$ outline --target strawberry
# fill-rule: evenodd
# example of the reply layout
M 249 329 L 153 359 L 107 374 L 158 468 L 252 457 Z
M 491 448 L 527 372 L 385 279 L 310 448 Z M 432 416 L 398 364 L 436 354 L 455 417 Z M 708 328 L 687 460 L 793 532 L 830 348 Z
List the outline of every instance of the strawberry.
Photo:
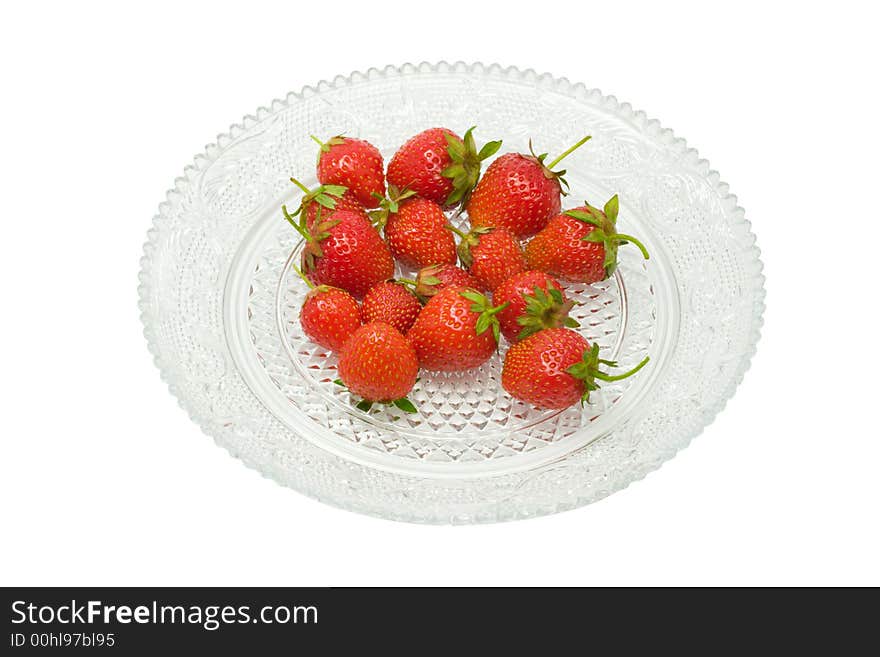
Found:
M 304 332 L 309 339 L 326 349 L 339 351 L 355 330 L 361 326 L 361 311 L 355 299 L 342 289 L 323 285 L 314 288 L 304 275 L 303 277 L 312 289 L 307 294 L 300 312 L 300 322 Z
M 339 185 L 347 187 L 362 206 L 366 208 L 373 208 L 379 205 L 374 195 L 384 196 L 385 186 L 383 158 L 378 150 L 367 141 L 343 136 L 334 136 L 325 143 L 313 136 L 311 138 L 320 145 L 317 166 L 317 177 L 319 182 L 325 185 Z
M 492 307 L 487 298 L 473 289 L 449 285 L 433 296 L 424 307 L 407 335 L 415 350 L 422 368 L 437 371 L 461 371 L 477 367 L 489 359 L 496 349 L 500 329 L 496 316 L 504 307 Z
M 390 208 L 385 224 L 384 233 L 393 256 L 404 266 L 411 269 L 417 269 L 436 264 L 445 264 L 454 265 L 457 261 L 455 240 L 451 232 L 447 229 L 447 219 L 440 205 L 432 201 L 419 197 L 408 198 L 394 208 Z
M 412 190 L 423 198 L 445 206 L 451 206 L 465 198 L 477 183 L 482 161 L 497 152 L 501 145 L 500 141 L 487 142 L 478 152 L 472 133 L 473 127 L 465 133 L 464 140 L 446 128 L 431 128 L 412 137 L 396 152 L 389 163 L 387 177 L 389 184 Z
M 567 315 L 575 303 L 567 299 L 562 287 L 555 279 L 540 271 L 530 270 L 514 275 L 497 288 L 493 294 L 493 304 L 509 303 L 498 315 L 501 332 L 510 343 L 516 342 L 542 329 L 565 326 L 576 327 L 580 324 Z
M 284 218 L 307 240 L 302 253 L 302 268 L 313 283 L 342 288 L 358 298 L 362 298 L 369 288 L 377 283 L 391 278 L 394 271 L 394 263 L 387 245 L 364 214 L 348 210 L 337 210 L 330 213 L 315 224 L 311 230 L 298 224 L 283 205 Z
M 602 211 L 587 204 L 565 212 L 553 218 L 526 246 L 525 252 L 529 267 L 540 270 L 566 281 L 592 283 L 608 278 L 616 269 L 618 245 L 631 242 L 639 248 L 646 260 L 649 256 L 643 244 L 634 237 L 616 232 L 615 226 L 619 210 L 618 196 L 614 195 L 605 205 Z
M 341 353 L 338 365 L 340 379 L 335 382 L 346 387 L 353 393 L 364 399 L 356 406 L 366 412 L 374 402 L 390 403 L 407 412 L 416 412 L 416 407 L 405 397 L 413 387 L 417 379 L 419 364 L 412 346 L 398 330 L 384 322 L 377 321 L 368 323 L 354 331 Z
M 392 281 L 385 281 L 372 286 L 363 298 L 362 315 L 365 322 L 382 321 L 392 325 L 399 331 L 404 334 L 409 330 L 422 308 L 421 304 L 416 296 L 404 284 Z
M 412 286 L 417 296 L 424 301 L 433 296 L 442 289 L 452 285 L 471 288 L 481 292 L 487 291 L 477 280 L 466 271 L 454 265 L 434 265 L 420 269 L 415 281 L 407 279 L 398 279 L 403 283 Z
M 552 170 L 560 161 L 588 140 L 588 135 L 547 165 L 544 161 L 547 155 L 508 153 L 496 159 L 487 169 L 471 195 L 466 208 L 471 224 L 474 228 L 495 226 L 507 228 L 521 239 L 534 235 L 546 225 L 550 218 L 559 213 L 561 208 L 562 185 L 568 186 L 563 176 L 566 172 Z
M 599 349 L 597 345 L 590 345 L 583 336 L 567 328 L 548 328 L 531 335 L 513 345 L 507 353 L 502 372 L 502 386 L 512 396 L 540 408 L 549 409 L 562 409 L 579 402 L 583 403 L 589 401 L 589 393 L 599 388 L 595 380 L 616 381 L 629 377 L 642 368 L 648 361 L 648 356 L 631 370 L 622 374 L 613 376 L 601 371 L 599 366 L 615 367 L 617 363 L 599 358 Z
M 467 234 L 454 228 L 449 228 L 462 238 L 457 250 L 462 264 L 486 290 L 492 291 L 512 276 L 526 270 L 526 262 L 522 248 L 515 235 L 505 228 L 486 227 L 473 229 Z
M 311 230 L 321 215 L 325 216 L 336 209 L 353 211 L 363 213 L 366 217 L 366 211 L 347 187 L 339 185 L 322 185 L 310 190 L 292 176 L 289 180 L 302 190 L 304 195 L 297 210 L 291 214 L 295 217 L 302 214 L 300 222 Z

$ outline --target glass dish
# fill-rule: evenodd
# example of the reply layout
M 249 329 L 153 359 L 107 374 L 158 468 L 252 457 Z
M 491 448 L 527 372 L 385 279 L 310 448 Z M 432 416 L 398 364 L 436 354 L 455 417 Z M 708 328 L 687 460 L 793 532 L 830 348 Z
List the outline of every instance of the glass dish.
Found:
M 140 268 L 140 306 L 149 348 L 172 393 L 208 435 L 247 465 L 291 488 L 343 508 L 398 520 L 438 523 L 494 522 L 551 513 L 591 503 L 644 476 L 680 450 L 712 420 L 743 378 L 758 339 L 764 300 L 762 268 L 753 233 L 725 183 L 684 141 L 626 104 L 566 80 L 495 65 L 439 63 L 373 69 L 306 88 L 244 118 L 185 169 L 155 217 Z M 309 135 L 345 134 L 370 140 L 388 158 L 408 137 L 428 127 L 445 126 L 461 133 L 474 124 L 478 141 L 503 138 L 502 152 L 527 150 L 530 137 L 540 152 L 558 153 L 587 133 L 594 138 L 565 161 L 572 194 L 564 201 L 569 208 L 585 199 L 598 206 L 616 192 L 620 195 L 619 231 L 642 237 L 652 257 L 645 262 L 634 247 L 622 247 L 617 274 L 600 284 L 569 286 L 583 334 L 626 369 L 650 354 L 651 363 L 635 377 L 603 386 L 586 407 L 542 412 L 511 399 L 500 387 L 500 367 L 506 345 L 484 366 L 468 373 L 423 376 L 410 397 L 420 410 L 415 416 L 377 405 L 369 414 L 354 408 L 347 392 L 334 384 L 336 357 L 304 339 L 296 316 L 305 288 L 289 265 L 301 246 L 297 234 L 281 219 L 280 204 L 296 205 L 299 194 L 288 178 L 292 175 L 313 187 L 316 147 Z

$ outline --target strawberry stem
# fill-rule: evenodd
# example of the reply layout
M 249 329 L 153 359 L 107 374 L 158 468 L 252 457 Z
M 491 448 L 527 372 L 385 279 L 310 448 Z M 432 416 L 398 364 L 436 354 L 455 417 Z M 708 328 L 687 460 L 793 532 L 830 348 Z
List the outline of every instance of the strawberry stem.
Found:
M 310 289 L 314 289 L 315 287 L 314 285 L 308 278 L 300 268 L 293 264 L 291 264 L 292 267 L 300 277 L 307 285 Z
M 295 184 L 298 188 L 308 195 L 312 193 L 306 186 L 299 181 L 293 177 L 290 177 L 290 181 Z
M 582 404 L 590 401 L 590 393 L 599 389 L 596 379 L 608 382 L 618 381 L 631 376 L 637 372 L 649 362 L 648 355 L 635 367 L 629 371 L 618 375 L 611 375 L 599 370 L 600 365 L 616 367 L 616 362 L 599 358 L 599 346 L 594 344 L 589 348 L 585 350 L 581 361 L 574 364 L 565 370 L 572 376 L 584 382 L 584 391 L 582 397 Z
M 417 286 L 417 282 L 415 280 L 404 278 L 399 278 L 395 280 L 397 281 L 397 282 L 405 285 L 415 287 Z
M 638 247 L 646 261 L 650 257 L 644 245 L 636 238 L 626 234 L 615 233 L 607 237 L 610 239 L 630 242 L 634 244 Z
M 310 134 L 310 138 L 313 140 L 320 146 L 321 150 L 326 150 L 326 144 L 319 139 L 315 136 Z
M 547 169 L 551 170 L 557 165 L 565 158 L 585 143 L 591 139 L 591 134 L 583 138 L 576 143 L 561 154 L 548 165 L 547 164 Z
M 451 224 L 446 224 L 446 228 L 454 233 L 464 240 L 468 240 L 468 234 L 465 233 Z
M 630 370 L 622 374 L 616 375 L 612 375 L 599 371 L 598 369 L 594 370 L 593 375 L 599 379 L 608 382 L 618 381 L 629 377 L 637 372 L 645 366 L 650 361 L 649 356 L 646 356 L 639 364 Z

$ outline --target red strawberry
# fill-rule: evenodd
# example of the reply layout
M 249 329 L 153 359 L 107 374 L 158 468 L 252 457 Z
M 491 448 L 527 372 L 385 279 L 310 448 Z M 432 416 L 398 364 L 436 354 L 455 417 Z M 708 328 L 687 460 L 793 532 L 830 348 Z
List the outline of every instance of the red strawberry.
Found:
M 471 128 L 466 132 L 463 140 L 447 128 L 431 128 L 412 137 L 396 152 L 389 163 L 387 177 L 389 184 L 412 190 L 423 198 L 445 206 L 452 205 L 462 200 L 471 191 L 478 180 L 482 161 L 498 151 L 501 145 L 500 141 L 489 142 L 477 151 Z
M 298 224 L 287 211 L 286 207 L 282 206 L 285 218 L 307 241 L 302 253 L 302 268 L 314 284 L 340 287 L 360 299 L 375 284 L 393 277 L 394 263 L 387 245 L 369 221 L 360 213 L 347 210 L 336 210 L 323 219 L 310 230 Z
M 590 346 L 584 337 L 568 328 L 551 328 L 542 330 L 513 345 L 507 353 L 502 372 L 502 386 L 512 396 L 540 408 L 549 409 L 563 409 L 576 403 L 589 401 L 590 392 L 599 388 L 595 380 L 616 381 L 630 376 L 642 368 L 648 361 L 648 356 L 633 369 L 623 374 L 613 376 L 598 370 L 601 365 L 615 367 L 617 363 L 599 358 L 599 349 L 597 345 Z
M 348 188 L 340 185 L 322 185 L 310 190 L 297 180 L 291 177 L 291 181 L 304 192 L 299 208 L 291 215 L 295 217 L 301 214 L 305 219 L 304 224 L 310 231 L 320 216 L 326 216 L 334 210 L 349 210 L 362 213 L 366 216 L 366 211 Z
M 324 348 L 335 351 L 340 350 L 355 330 L 361 326 L 361 312 L 356 300 L 348 293 L 341 289 L 327 286 L 318 286 L 310 290 L 306 297 L 300 312 L 300 322 L 306 336 Z
M 462 238 L 458 248 L 458 253 L 462 264 L 477 281 L 485 288 L 492 291 L 512 276 L 527 269 L 523 250 L 515 235 L 505 228 L 474 228 L 467 235 L 456 229 L 450 228 Z
M 421 198 L 409 198 L 398 205 L 397 210 L 389 213 L 385 227 L 384 234 L 393 255 L 405 267 L 416 269 L 435 264 L 445 264 L 454 265 L 457 261 L 455 240 L 452 234 L 447 228 L 447 219 L 440 205 L 432 201 Z
M 424 307 L 407 335 L 415 350 L 422 368 L 437 371 L 461 371 L 477 367 L 489 359 L 496 349 L 500 329 L 496 315 L 503 307 L 492 307 L 486 297 L 472 289 L 450 285 L 434 295 Z
M 534 235 L 546 225 L 550 218 L 559 213 L 561 206 L 562 185 L 567 185 L 563 176 L 565 171 L 551 171 L 561 160 L 590 139 L 589 135 L 567 150 L 548 165 L 543 164 L 547 154 L 537 155 L 533 152 L 529 155 L 514 153 L 502 155 L 489 166 L 474 190 L 467 204 L 467 211 L 472 228 L 496 226 L 507 228 L 519 238 L 525 238 Z
M 423 300 L 427 300 L 441 290 L 448 286 L 458 286 L 471 288 L 481 292 L 487 291 L 473 276 L 466 271 L 454 265 L 434 265 L 420 269 L 415 281 L 404 279 L 400 281 L 414 287 L 416 295 Z
M 606 203 L 603 211 L 586 204 L 576 209 L 567 211 L 553 218 L 546 227 L 528 243 L 525 252 L 529 267 L 540 270 L 564 280 L 575 282 L 592 283 L 603 280 L 611 275 L 616 268 L 618 246 L 632 241 L 639 249 L 647 260 L 648 254 L 641 242 L 634 237 L 616 232 L 615 226 L 619 209 L 618 198 L 616 194 Z
M 498 314 L 501 331 L 507 340 L 513 343 L 545 328 L 554 328 L 563 326 L 577 327 L 578 323 L 567 315 L 575 303 L 568 300 L 560 284 L 554 279 L 543 272 L 532 270 L 514 275 L 497 288 L 493 294 L 493 303 L 498 304 L 509 302 L 508 306 Z
M 383 159 L 379 151 L 367 141 L 343 136 L 337 136 L 330 139 L 325 143 L 313 136 L 312 137 L 320 146 L 317 167 L 317 178 L 323 185 L 341 185 L 347 187 L 363 207 L 368 208 L 378 207 L 379 202 L 376 195 L 380 198 L 385 195 L 385 184 Z
M 415 294 L 402 284 L 392 281 L 385 281 L 372 286 L 363 299 L 362 314 L 364 322 L 382 321 L 392 325 L 399 331 L 404 334 L 409 330 L 422 308 L 421 304 Z
M 368 410 L 373 402 L 392 403 L 406 412 L 416 412 L 415 406 L 405 398 L 416 382 L 419 366 L 414 350 L 405 337 L 391 325 L 384 322 L 370 322 L 357 329 L 347 342 L 339 358 L 338 369 L 340 379 L 337 383 L 345 385 L 353 393 L 364 399 L 357 406 L 362 410 Z

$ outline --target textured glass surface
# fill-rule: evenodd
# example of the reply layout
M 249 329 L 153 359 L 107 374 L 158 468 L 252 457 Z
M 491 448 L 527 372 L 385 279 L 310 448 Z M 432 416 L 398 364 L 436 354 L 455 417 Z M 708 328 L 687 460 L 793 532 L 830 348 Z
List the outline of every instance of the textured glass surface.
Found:
M 688 443 L 718 412 L 743 376 L 757 341 L 763 307 L 761 264 L 753 235 L 726 184 L 680 139 L 628 105 L 569 81 L 518 69 L 442 63 L 367 71 L 307 88 L 245 118 L 187 168 L 159 210 L 142 259 L 140 300 L 147 341 L 166 382 L 196 422 L 234 455 L 274 480 L 322 500 L 360 512 L 420 522 L 484 522 L 526 517 L 568 509 L 594 501 L 645 475 Z M 570 285 L 582 333 L 626 369 L 649 353 L 652 363 L 633 378 L 603 386 L 586 407 L 557 412 L 539 411 L 509 398 L 499 385 L 504 346 L 485 366 L 468 373 L 424 375 L 410 397 L 421 409 L 416 416 L 380 407 L 367 414 L 352 408 L 347 391 L 334 385 L 336 357 L 304 339 L 296 316 L 305 289 L 288 264 L 302 244 L 280 215 L 279 204 L 297 202 L 290 175 L 314 186 L 315 146 L 308 135 L 348 134 L 372 141 L 388 159 L 406 138 L 427 127 L 446 126 L 460 132 L 476 124 L 478 141 L 503 138 L 503 151 L 526 151 L 530 137 L 541 152 L 559 153 L 586 133 L 594 138 L 566 160 L 570 207 L 586 199 L 598 206 L 615 192 L 621 194 L 620 231 L 641 236 L 653 258 L 645 263 L 633 247 L 622 247 L 618 274 L 598 285 Z

